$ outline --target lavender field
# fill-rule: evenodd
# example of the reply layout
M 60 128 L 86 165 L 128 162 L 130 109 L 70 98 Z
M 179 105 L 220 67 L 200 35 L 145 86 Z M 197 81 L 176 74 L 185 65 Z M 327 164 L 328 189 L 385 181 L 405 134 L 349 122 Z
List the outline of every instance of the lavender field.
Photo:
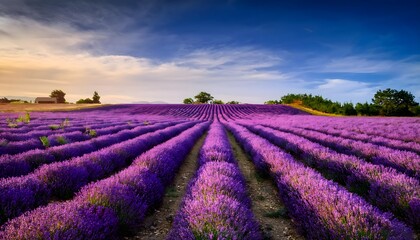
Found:
M 0 239 L 254 239 L 417 239 L 420 227 L 420 118 L 346 117 L 328 117 L 314 116 L 284 105 L 203 104 L 199 105 L 114 105 L 93 109 L 65 112 L 0 113 Z M 267 229 L 265 220 L 257 210 L 265 201 L 253 189 L 258 189 L 264 180 L 250 181 L 262 177 L 275 190 L 271 195 L 282 205 L 283 213 L 271 220 L 271 229 Z M 185 183 L 172 210 L 173 217 L 160 217 L 159 212 L 164 211 L 172 190 L 178 186 L 177 179 L 183 179 Z M 187 158 L 192 159 L 191 176 L 185 178 L 184 171 Z M 165 223 L 169 226 L 157 235 L 145 234 Z M 242 170 L 246 160 L 258 175 Z M 288 233 L 280 232 L 276 225 L 289 224 Z M 246 158 L 240 156 L 234 145 L 239 145 Z

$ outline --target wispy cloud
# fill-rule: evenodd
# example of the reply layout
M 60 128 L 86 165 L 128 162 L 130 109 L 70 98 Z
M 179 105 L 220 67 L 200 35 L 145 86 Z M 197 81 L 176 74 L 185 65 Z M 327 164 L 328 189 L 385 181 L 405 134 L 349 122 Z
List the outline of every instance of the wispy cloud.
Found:
M 282 95 L 289 93 L 308 93 L 321 94 L 331 99 L 341 101 L 368 101 L 377 89 L 386 87 L 405 88 L 420 96 L 420 87 L 418 81 L 420 74 L 420 65 L 417 57 L 410 59 L 394 60 L 366 55 L 353 55 L 340 58 L 331 56 L 302 58 L 296 57 L 292 62 L 289 57 L 294 54 L 285 55 L 281 52 L 254 45 L 240 46 L 223 45 L 197 48 L 183 49 L 170 58 L 146 57 L 141 50 L 145 49 L 154 41 L 161 38 L 173 38 L 174 42 L 182 42 L 182 37 L 174 35 L 151 32 L 147 27 L 138 28 L 134 31 L 129 30 L 130 20 L 122 16 L 122 21 L 106 27 L 107 19 L 98 19 L 100 27 L 87 29 L 67 20 L 53 22 L 31 18 L 0 15 L 0 96 L 20 95 L 25 94 L 30 97 L 48 95 L 53 89 L 60 88 L 66 92 L 68 100 L 73 101 L 91 96 L 95 90 L 101 94 L 103 102 L 117 103 L 141 101 L 164 101 L 178 104 L 183 98 L 192 96 L 199 91 L 209 91 L 217 98 L 225 100 L 235 100 L 252 103 L 261 103 L 269 99 L 277 99 Z M 363 80 L 340 76 L 342 73 L 365 74 L 377 74 L 388 73 L 391 75 L 379 83 L 367 78 Z M 111 13 L 112 19 L 121 14 Z M 328 73 L 329 77 L 316 76 Z
M 340 101 L 351 102 L 355 103 L 354 99 L 372 98 L 374 94 L 380 87 L 376 84 L 358 81 L 343 79 L 325 79 L 323 83 L 322 83 L 316 88 L 315 92 L 324 96 L 328 96 L 331 99 L 335 101 L 340 98 Z

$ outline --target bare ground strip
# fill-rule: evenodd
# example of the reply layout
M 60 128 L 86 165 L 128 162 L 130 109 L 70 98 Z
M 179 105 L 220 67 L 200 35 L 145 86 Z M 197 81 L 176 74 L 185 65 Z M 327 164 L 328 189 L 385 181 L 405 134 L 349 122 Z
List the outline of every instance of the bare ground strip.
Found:
M 175 177 L 171 186 L 167 187 L 166 192 L 160 207 L 156 209 L 146 217 L 138 232 L 133 236 L 124 238 L 127 239 L 139 239 L 158 240 L 165 239 L 171 228 L 173 219 L 178 210 L 184 196 L 188 184 L 190 180 L 194 175 L 197 169 L 198 165 L 197 161 L 199 152 L 207 134 L 204 134 L 196 143 L 184 161 Z
M 247 183 L 248 192 L 252 201 L 252 210 L 262 229 L 265 239 L 271 239 L 275 240 L 282 239 L 304 239 L 298 232 L 292 221 L 287 215 L 287 211 L 278 194 L 278 190 L 271 179 L 268 177 L 259 175 L 251 160 L 238 144 L 231 133 L 228 133 L 229 140 L 240 169 L 244 176 Z

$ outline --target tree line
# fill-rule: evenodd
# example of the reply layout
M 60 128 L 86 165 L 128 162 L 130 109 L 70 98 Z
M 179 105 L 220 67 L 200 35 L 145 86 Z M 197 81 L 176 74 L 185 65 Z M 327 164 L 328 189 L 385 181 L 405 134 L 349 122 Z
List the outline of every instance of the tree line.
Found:
M 414 95 L 407 91 L 403 90 L 397 90 L 388 88 L 384 90 L 378 90 L 373 97 L 371 103 L 366 102 L 364 103 L 358 103 L 354 105 L 350 102 L 341 103 L 336 101 L 335 102 L 318 95 L 304 94 L 288 94 L 280 98 L 280 100 L 270 100 L 264 103 L 266 104 L 287 104 L 296 103 L 309 108 L 327 113 L 346 115 L 379 116 L 377 115 L 386 116 L 420 116 L 420 105 L 413 99 L 415 99 Z
M 207 103 L 214 104 L 225 104 L 222 100 L 214 99 L 214 97 L 209 93 L 205 92 L 201 92 L 194 96 L 194 100 L 193 98 L 185 98 L 183 101 L 184 104 L 209 104 Z M 237 101 L 228 101 L 230 102 L 226 102 L 226 104 L 239 104 L 239 102 Z
M 76 101 L 76 104 L 100 104 L 100 97 L 98 93 L 99 92 L 94 91 L 94 93 L 92 99 L 88 98 L 84 99 L 79 99 L 81 100 Z M 61 90 L 53 90 L 50 95 L 50 97 L 53 97 L 57 99 L 57 103 L 67 103 L 65 97 L 66 93 Z

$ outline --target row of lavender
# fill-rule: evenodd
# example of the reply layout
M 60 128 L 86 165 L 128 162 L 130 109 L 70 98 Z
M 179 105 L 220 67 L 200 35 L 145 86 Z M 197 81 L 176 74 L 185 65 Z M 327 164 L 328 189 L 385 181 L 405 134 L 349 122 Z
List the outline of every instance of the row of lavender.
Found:
M 65 131 L 39 130 L 31 131 L 23 134 L 15 134 L 14 137 L 15 141 L 4 139 L 0 147 L 0 154 L 9 154 L 11 155 L 21 153 L 35 149 L 43 149 L 55 146 L 64 145 L 70 143 L 88 140 L 98 136 L 111 134 L 122 130 L 129 129 L 143 124 L 118 124 L 106 123 L 108 124 L 94 125 L 87 127 L 83 126 L 66 128 Z
M 319 173 L 297 161 L 290 155 L 268 141 L 252 133 L 244 127 L 233 123 L 227 123 L 226 125 L 243 147 L 251 156 L 257 168 L 270 174 L 277 184 L 279 192 L 289 211 L 291 216 L 299 226 L 304 235 L 312 239 L 413 239 L 413 234 L 411 229 L 388 213 L 382 212 L 357 195 L 349 192 L 338 184 L 327 180 Z
M 209 123 L 198 123 L 193 127 L 184 131 L 177 136 L 155 147 L 136 158 L 128 168 L 110 177 L 88 185 L 81 189 L 74 199 L 66 202 L 54 203 L 27 213 L 10 221 L 2 227 L 0 238 L 27 239 L 114 239 L 141 223 L 146 213 L 162 199 L 164 189 L 172 180 L 176 171 L 198 138 L 208 127 Z
M 194 178 L 190 181 L 188 189 L 174 222 L 173 227 L 167 239 L 249 239 L 255 240 L 262 239 L 258 224 L 255 220 L 251 208 L 251 202 L 248 196 L 245 181 L 234 159 L 228 139 L 223 126 L 219 123 L 213 123 L 211 126 L 200 152 L 198 161 L 199 167 Z
M 186 122 L 174 126 L 168 125 L 149 127 L 136 134 L 136 137 L 101 149 L 79 157 L 75 157 L 65 161 L 45 165 L 30 174 L 19 177 L 8 178 L 0 180 L 0 214 L 0 224 L 27 211 L 48 203 L 54 199 L 66 199 L 70 198 L 82 187 L 90 182 L 104 178 L 129 165 L 136 156 L 158 144 L 163 142 L 177 135 L 186 129 L 196 124 L 196 122 Z
M 414 226 L 420 225 L 420 185 L 418 180 L 410 177 L 391 168 L 379 165 L 374 165 L 354 156 L 338 153 L 328 148 L 298 136 L 266 127 L 256 125 L 251 123 L 245 126 L 253 132 L 265 138 L 275 144 L 290 152 L 307 165 L 317 169 L 342 184 L 348 189 L 362 196 L 373 204 L 386 211 L 390 211 L 410 224 Z
M 307 138 L 343 153 L 355 155 L 363 158 L 367 161 L 377 164 L 392 167 L 410 176 L 420 179 L 420 157 L 416 152 L 404 151 L 375 144 L 334 136 L 315 131 L 293 127 L 286 126 L 282 124 L 277 124 L 269 122 L 262 122 L 266 125 Z
M 12 155 L 0 155 L 0 176 L 1 178 L 28 174 L 38 167 L 48 163 L 65 161 L 70 158 L 84 155 L 112 145 L 135 137 L 140 134 L 159 129 L 163 127 L 172 125 L 179 122 L 168 122 L 166 123 L 162 123 L 149 126 L 138 126 L 133 128 L 130 126 L 125 127 L 125 129 L 118 131 L 120 129 L 114 129 L 115 133 L 103 132 L 105 133 L 109 133 L 89 140 L 70 143 L 45 149 L 37 149 L 24 152 L 20 154 Z

